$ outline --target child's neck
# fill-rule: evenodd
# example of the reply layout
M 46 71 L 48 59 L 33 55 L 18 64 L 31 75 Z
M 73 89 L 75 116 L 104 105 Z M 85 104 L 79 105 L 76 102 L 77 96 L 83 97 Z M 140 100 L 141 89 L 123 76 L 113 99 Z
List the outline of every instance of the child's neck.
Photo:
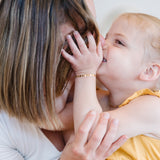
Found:
M 115 88 L 109 89 L 110 94 L 109 95 L 109 104 L 114 107 L 118 106 L 124 102 L 127 98 L 131 96 L 136 92 L 142 89 L 148 88 L 152 90 L 153 90 L 154 87 L 144 86 L 146 85 L 138 87 L 122 88 L 117 89 Z
M 128 97 L 132 95 L 129 91 L 128 93 L 126 92 L 120 91 L 122 92 L 110 92 L 109 99 L 109 105 L 112 107 L 117 107 L 118 106 L 125 101 Z
M 147 81 L 135 80 L 127 81 L 127 83 L 123 81 L 117 80 L 119 81 L 110 81 L 108 78 L 108 81 L 104 81 L 106 82 L 102 84 L 108 89 L 110 94 L 109 93 L 108 101 L 111 106 L 115 107 L 121 105 L 127 98 L 131 96 L 136 92 L 139 90 L 141 90 L 147 88 L 153 90 L 155 89 L 157 85 L 157 81 Z
M 119 86 L 116 86 L 109 88 L 110 95 L 109 96 L 109 101 L 110 105 L 114 107 L 117 106 L 118 106 L 124 102 L 127 98 L 131 96 L 136 92 L 139 90 L 146 88 L 148 88 L 147 86 L 141 85 L 136 85 L 135 84 L 128 86 L 128 87 L 124 85 L 117 87 Z
M 123 103 L 126 99 L 132 95 L 135 91 L 131 90 L 127 90 L 129 89 L 125 90 L 118 90 L 120 91 L 116 90 L 112 91 L 114 90 L 111 91 L 110 89 L 109 102 L 110 106 L 115 107 L 116 107 Z

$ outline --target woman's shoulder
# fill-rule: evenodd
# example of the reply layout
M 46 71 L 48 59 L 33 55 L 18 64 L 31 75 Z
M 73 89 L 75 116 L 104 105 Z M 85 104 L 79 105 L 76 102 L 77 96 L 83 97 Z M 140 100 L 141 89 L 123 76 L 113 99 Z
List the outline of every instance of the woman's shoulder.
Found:
M 30 150 L 29 147 L 33 149 L 34 148 L 30 147 L 35 145 L 37 141 L 37 137 L 40 137 L 40 134 L 38 128 L 32 124 L 28 122 L 22 120 L 18 120 L 17 118 L 11 116 L 5 112 L 3 111 L 1 111 L 0 114 L 0 145 L 7 146 L 8 146 L 11 148 L 15 148 L 20 151 L 19 152 L 23 153 L 23 149 L 22 151 L 21 149 L 25 148 L 29 150 Z
M 4 111 L 0 111 L 0 137 L 5 137 L 4 139 L 8 140 L 11 145 L 11 141 L 13 145 L 15 143 L 16 145 L 17 141 L 23 140 L 21 141 L 23 141 L 25 137 L 28 137 L 28 133 L 32 133 L 36 131 L 36 127 L 35 127 L 31 124 L 17 119 L 17 118 L 11 116 L 5 112 Z
M 4 111 L 0 111 L 0 127 L 4 129 L 5 130 L 11 131 L 10 130 L 14 131 L 14 130 L 18 132 L 19 128 L 22 132 L 22 128 L 26 128 L 30 127 L 28 128 L 33 128 L 33 125 L 31 125 L 27 122 L 22 120 L 18 120 L 17 118 L 13 117 Z
M 32 128 L 26 128 L 26 125 L 17 119 L 13 117 L 10 116 L 10 115 L 3 111 L 0 111 L 0 152 L 3 150 L 4 154 L 2 155 L 0 154 L 0 159 L 3 157 L 4 160 L 6 157 L 5 153 L 7 153 L 9 158 L 12 159 L 14 155 L 15 156 L 18 157 L 22 157 L 24 156 L 26 152 L 23 150 L 24 148 L 28 151 L 29 151 L 29 147 L 28 144 L 30 139 L 29 138 L 27 134 L 27 130 Z M 30 148 L 32 148 L 32 145 L 30 145 Z M 31 143 L 32 144 L 33 140 Z
M 60 156 L 61 153 L 52 145 L 37 126 L 29 122 L 23 121 L 21 121 L 14 117 L 9 116 L 6 112 L 2 111 L 0 113 L 0 152 L 1 152 L 1 148 L 5 148 L 5 151 L 11 154 L 15 155 L 15 152 L 19 154 L 23 157 L 28 160 L 39 159 L 44 159 L 48 157 L 55 159 L 52 157 Z M 1 158 L 1 154 L 0 155 L 0 160 Z

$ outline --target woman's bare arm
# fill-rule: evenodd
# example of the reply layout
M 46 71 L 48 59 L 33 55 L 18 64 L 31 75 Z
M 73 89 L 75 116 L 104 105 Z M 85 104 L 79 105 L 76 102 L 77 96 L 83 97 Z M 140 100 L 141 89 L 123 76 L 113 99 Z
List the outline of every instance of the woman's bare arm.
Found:
M 116 136 L 117 138 L 122 135 L 126 135 L 127 137 L 131 137 L 142 134 L 149 134 L 149 133 L 153 134 L 159 138 L 160 138 L 160 98 L 159 98 L 155 96 L 145 95 L 147 96 L 142 96 L 137 98 L 128 104 L 120 108 L 110 111 L 109 112 L 111 116 L 111 117 L 119 119 L 119 126 L 118 131 Z

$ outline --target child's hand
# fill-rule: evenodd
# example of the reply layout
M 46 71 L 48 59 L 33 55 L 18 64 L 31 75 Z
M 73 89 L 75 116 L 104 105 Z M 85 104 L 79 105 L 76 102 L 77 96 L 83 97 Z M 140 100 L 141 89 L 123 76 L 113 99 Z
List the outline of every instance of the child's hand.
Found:
M 100 42 L 97 47 L 93 36 L 89 31 L 87 35 L 89 45 L 87 47 L 84 41 L 80 35 L 76 30 L 74 33 L 73 33 L 78 45 L 78 47 L 75 43 L 70 35 L 67 36 L 67 40 L 73 55 L 68 54 L 65 50 L 62 49 L 62 54 L 65 59 L 69 62 L 71 63 L 72 67 L 75 72 L 76 75 L 83 74 L 96 74 L 96 72 L 98 68 L 102 61 L 103 55 L 101 44 Z

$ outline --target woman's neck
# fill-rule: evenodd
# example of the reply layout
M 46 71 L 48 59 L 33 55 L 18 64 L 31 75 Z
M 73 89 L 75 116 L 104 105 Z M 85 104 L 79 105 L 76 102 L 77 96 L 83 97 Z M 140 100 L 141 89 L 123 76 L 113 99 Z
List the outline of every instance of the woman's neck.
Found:
M 65 144 L 62 132 L 60 131 L 51 131 L 43 129 L 40 130 L 43 132 L 43 133 L 48 139 L 57 149 L 57 150 L 62 151 L 64 148 Z

